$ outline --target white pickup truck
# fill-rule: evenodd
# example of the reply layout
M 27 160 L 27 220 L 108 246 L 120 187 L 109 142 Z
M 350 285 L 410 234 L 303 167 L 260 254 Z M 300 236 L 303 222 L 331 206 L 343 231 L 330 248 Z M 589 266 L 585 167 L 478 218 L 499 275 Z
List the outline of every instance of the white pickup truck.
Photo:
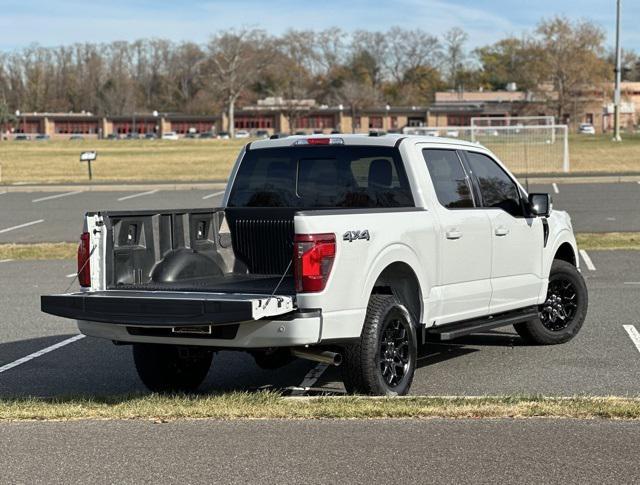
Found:
M 132 345 L 136 368 L 143 382 L 153 391 L 193 391 L 205 378 L 216 350 L 233 349 L 251 352 L 260 366 L 274 368 L 297 357 L 340 365 L 347 392 L 401 396 L 409 391 L 416 366 L 418 341 L 443 340 L 512 324 L 523 339 L 534 344 L 554 344 L 568 341 L 577 334 L 585 319 L 588 301 L 586 286 L 578 268 L 577 250 L 569 214 L 552 209 L 548 194 L 528 194 L 491 152 L 476 144 L 430 136 L 366 135 L 299 136 L 250 142 L 241 152 L 232 171 L 221 208 L 165 211 L 105 212 L 87 213 L 78 253 L 79 293 L 42 296 L 42 311 L 76 320 L 83 334 Z

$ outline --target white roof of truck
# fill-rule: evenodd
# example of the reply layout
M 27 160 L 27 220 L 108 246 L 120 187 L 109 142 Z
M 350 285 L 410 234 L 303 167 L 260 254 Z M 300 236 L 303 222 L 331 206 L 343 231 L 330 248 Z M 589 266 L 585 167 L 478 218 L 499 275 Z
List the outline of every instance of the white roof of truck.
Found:
M 255 141 L 250 144 L 250 150 L 256 149 L 282 147 L 291 146 L 299 140 L 303 140 L 321 138 L 334 138 L 343 140 L 344 145 L 360 146 L 364 145 L 375 146 L 395 146 L 398 141 L 402 139 L 431 143 L 442 144 L 450 144 L 460 146 L 479 147 L 480 144 L 454 138 L 449 138 L 425 135 L 384 134 L 372 136 L 367 134 L 338 134 L 324 135 L 316 134 L 314 135 L 298 135 L 281 138 Z

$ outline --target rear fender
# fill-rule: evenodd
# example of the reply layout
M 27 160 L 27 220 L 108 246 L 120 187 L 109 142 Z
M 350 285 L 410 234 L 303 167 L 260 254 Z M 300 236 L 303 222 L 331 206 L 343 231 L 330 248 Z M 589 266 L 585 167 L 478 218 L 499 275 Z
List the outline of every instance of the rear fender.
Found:
M 380 276 L 386 268 L 395 263 L 404 263 L 412 270 L 418 281 L 419 286 L 420 304 L 420 309 L 419 322 L 425 322 L 424 308 L 425 306 L 424 297 L 430 287 L 429 283 L 425 277 L 426 273 L 423 269 L 415 252 L 408 246 L 400 243 L 396 243 L 386 247 L 378 254 L 366 276 L 365 283 L 360 294 L 360 304 L 362 308 L 366 308 L 374 287 Z

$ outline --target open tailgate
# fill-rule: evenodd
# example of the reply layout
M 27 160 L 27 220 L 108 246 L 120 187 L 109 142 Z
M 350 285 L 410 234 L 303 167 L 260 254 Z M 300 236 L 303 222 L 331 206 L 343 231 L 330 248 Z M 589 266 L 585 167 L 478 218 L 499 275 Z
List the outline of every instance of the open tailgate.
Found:
M 41 296 L 41 308 L 43 312 L 62 317 L 80 320 L 129 325 L 146 326 L 216 325 L 258 320 L 288 313 L 295 310 L 294 297 L 290 295 L 272 295 L 203 293 L 143 291 L 99 291 Z

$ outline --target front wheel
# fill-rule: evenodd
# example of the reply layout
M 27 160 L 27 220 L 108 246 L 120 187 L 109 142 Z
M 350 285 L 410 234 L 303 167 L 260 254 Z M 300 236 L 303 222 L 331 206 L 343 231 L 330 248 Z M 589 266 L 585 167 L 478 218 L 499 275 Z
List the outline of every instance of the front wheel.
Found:
M 588 305 L 588 293 L 584 279 L 576 267 L 569 263 L 561 260 L 555 260 L 552 265 L 549 281 L 546 300 L 539 308 L 539 318 L 528 322 L 520 323 L 513 325 L 517 332 L 526 342 L 541 345 L 548 345 L 564 343 L 572 339 L 578 332 L 582 326 L 586 316 Z
M 194 392 L 205 379 L 212 363 L 213 351 L 206 348 L 159 344 L 133 344 L 133 351 L 134 361 L 139 377 L 149 390 L 162 393 L 185 392 Z
M 348 393 L 392 396 L 408 394 L 414 376 L 417 360 L 417 350 L 415 330 L 409 313 L 405 307 L 392 296 L 384 295 L 371 295 L 360 341 L 344 348 L 344 361 L 342 365 L 343 382 Z

